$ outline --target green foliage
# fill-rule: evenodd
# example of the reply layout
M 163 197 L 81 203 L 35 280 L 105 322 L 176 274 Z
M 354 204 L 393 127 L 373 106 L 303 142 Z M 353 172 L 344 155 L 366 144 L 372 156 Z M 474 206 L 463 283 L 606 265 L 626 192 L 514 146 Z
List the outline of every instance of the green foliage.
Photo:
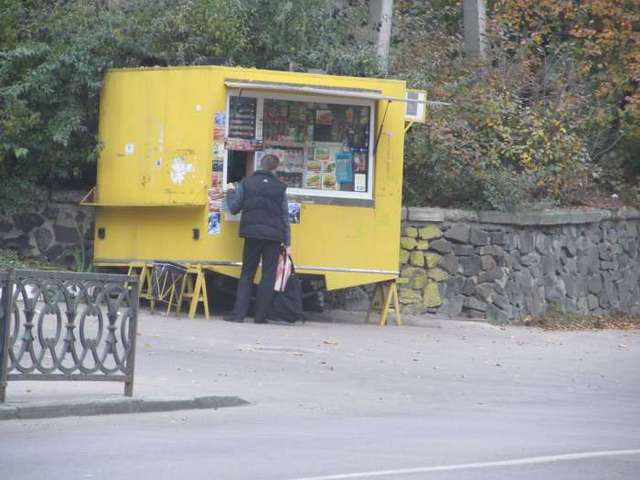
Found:
M 538 184 L 542 175 L 526 172 L 517 173 L 508 167 L 500 165 L 488 165 L 485 169 L 478 171 L 465 162 L 449 157 L 450 145 L 442 142 L 427 128 L 413 126 L 414 130 L 407 140 L 405 166 L 405 202 L 409 205 L 462 205 L 482 210 L 518 211 L 527 208 L 531 208 L 533 204 L 540 203 L 540 194 Z
M 15 269 L 29 269 L 50 270 L 59 269 L 60 267 L 56 265 L 32 259 L 21 258 L 15 251 L 6 249 L 0 249 L 0 270 Z
M 87 251 L 86 242 L 86 231 L 84 223 L 80 224 L 77 221 L 74 226 L 78 237 L 78 245 L 65 251 L 66 254 L 71 256 L 73 260 L 73 267 L 76 272 L 89 272 L 93 271 L 93 266 L 92 261 Z
M 461 12 L 457 0 L 439 0 L 420 4 L 402 0 L 396 3 L 399 31 L 395 44 L 395 72 L 417 87 L 429 89 L 431 99 L 450 102 L 452 106 L 429 111 L 427 126 L 410 130 L 406 150 L 405 200 L 413 204 L 479 206 L 486 208 L 510 209 L 541 198 L 565 204 L 580 203 L 598 190 L 621 192 L 627 184 L 637 184 L 638 150 L 633 148 L 640 140 L 639 90 L 640 56 L 640 1 L 616 2 L 597 0 L 580 6 L 575 2 L 502 0 L 489 3 L 487 56 L 483 59 L 465 56 L 462 51 Z
M 44 192 L 28 179 L 19 177 L 4 176 L 0 178 L 0 215 L 5 216 L 11 215 L 27 210 L 35 204 L 45 200 L 45 196 Z
M 329 73 L 363 76 L 377 75 L 379 69 L 378 62 L 373 49 L 368 43 L 364 32 L 367 28 L 368 11 L 366 1 L 360 0 L 347 2 L 339 9 L 335 0 L 278 0 L 274 1 L 254 0 L 246 0 L 242 2 L 248 7 L 249 29 L 247 43 L 250 47 L 242 58 L 242 63 L 259 67 L 285 70 L 292 69 L 321 69 Z
M 18 256 L 17 252 L 10 250 L 0 249 L 0 270 L 14 268 L 22 268 L 22 264 Z
M 489 170 L 481 177 L 483 185 L 481 193 L 474 206 L 479 209 L 487 209 L 512 212 L 522 210 L 529 206 L 535 200 L 536 184 L 536 176 L 525 172 L 516 175 L 508 169 L 499 168 Z
M 445 206 L 465 204 L 480 197 L 482 189 L 482 184 L 471 166 L 462 161 L 457 161 L 458 157 L 452 154 L 446 143 L 441 140 L 439 132 L 435 132 L 428 123 L 426 126 L 414 125 L 406 139 L 405 150 L 404 175 L 404 200 L 407 205 L 424 206 L 440 205 Z
M 169 65 L 189 65 L 215 62 L 233 65 L 279 69 L 298 69 L 321 68 L 331 73 L 370 75 L 377 73 L 377 60 L 372 49 L 358 32 L 366 18 L 365 1 L 351 1 L 339 10 L 331 0 L 140 0 L 133 2 L 122 0 L 70 0 L 64 1 L 4 0 L 0 9 L 0 164 L 0 212 L 8 212 L 27 205 L 34 185 L 92 184 L 98 150 L 97 137 L 98 105 L 102 79 L 106 69 L 117 67 L 137 67 L 142 64 L 164 62 Z M 20 203 L 11 200 L 20 197 Z

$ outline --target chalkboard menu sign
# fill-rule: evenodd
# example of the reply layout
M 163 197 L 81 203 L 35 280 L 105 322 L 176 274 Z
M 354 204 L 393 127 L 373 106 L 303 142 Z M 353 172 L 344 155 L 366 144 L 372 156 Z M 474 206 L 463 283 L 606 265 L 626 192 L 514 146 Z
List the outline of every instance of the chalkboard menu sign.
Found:
M 231 97 L 230 102 L 229 128 L 228 133 L 228 138 L 251 139 L 255 138 L 256 130 L 256 119 L 257 99 L 248 97 Z

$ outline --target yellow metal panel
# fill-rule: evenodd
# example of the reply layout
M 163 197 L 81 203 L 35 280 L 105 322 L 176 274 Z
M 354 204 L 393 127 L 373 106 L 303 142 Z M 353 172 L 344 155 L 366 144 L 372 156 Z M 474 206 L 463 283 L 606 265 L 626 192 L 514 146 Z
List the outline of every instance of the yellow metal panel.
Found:
M 241 261 L 242 241 L 238 237 L 238 222 L 223 220 L 220 235 L 207 235 L 206 189 L 210 186 L 213 117 L 216 111 L 226 111 L 227 91 L 224 85 L 224 78 L 320 85 L 378 90 L 386 97 L 405 97 L 405 83 L 397 81 L 220 67 L 191 67 L 187 68 L 113 70 L 107 74 L 101 102 L 100 137 L 104 147 L 99 158 L 96 203 L 160 205 L 153 207 L 97 207 L 96 228 L 105 228 L 105 239 L 95 238 L 95 263 L 104 265 L 131 260 L 166 260 L 200 262 L 212 270 L 238 277 L 240 268 L 207 264 Z M 377 102 L 375 133 L 382 131 L 375 158 L 374 208 L 302 203 L 301 224 L 292 225 L 292 241 L 295 260 L 300 265 L 340 269 L 359 269 L 389 272 L 398 271 L 405 104 L 391 101 L 382 130 L 380 123 L 387 104 L 386 100 Z M 328 272 L 308 271 L 314 274 L 324 274 L 330 289 L 340 288 L 391 279 L 395 275 L 387 273 Z M 194 203 L 193 207 L 169 207 L 174 203 Z M 199 240 L 193 239 L 193 229 L 199 229 Z M 175 171 L 176 159 L 181 166 Z

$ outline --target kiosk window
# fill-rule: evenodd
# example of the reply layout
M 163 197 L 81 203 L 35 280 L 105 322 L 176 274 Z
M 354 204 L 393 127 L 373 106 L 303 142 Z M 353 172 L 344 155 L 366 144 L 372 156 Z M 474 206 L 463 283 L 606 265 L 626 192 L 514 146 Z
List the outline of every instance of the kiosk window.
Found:
M 253 169 L 253 156 L 252 152 L 238 151 L 230 151 L 228 155 L 227 178 L 226 182 L 237 182 L 241 180 L 252 173 Z
M 372 173 L 372 114 L 373 102 L 355 100 L 344 103 L 338 100 L 334 102 L 307 101 L 300 99 L 267 98 L 250 96 L 244 97 L 230 96 L 229 135 L 249 140 L 247 136 L 239 137 L 241 132 L 260 132 L 262 137 L 255 138 L 255 165 L 259 165 L 260 158 L 268 153 L 280 157 L 280 166 L 276 173 L 279 178 L 287 183 L 292 194 L 364 198 L 371 198 Z M 251 123 L 249 117 L 253 110 L 256 121 Z M 236 158 L 232 151 L 227 159 Z M 235 126 L 241 126 L 243 130 L 238 130 Z M 240 101 L 241 97 L 243 101 L 242 109 Z

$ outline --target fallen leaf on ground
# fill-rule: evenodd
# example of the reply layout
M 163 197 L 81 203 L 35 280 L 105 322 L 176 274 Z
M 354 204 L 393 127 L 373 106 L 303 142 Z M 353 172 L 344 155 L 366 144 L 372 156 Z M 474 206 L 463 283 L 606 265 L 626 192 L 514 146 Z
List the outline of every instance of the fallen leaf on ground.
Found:
M 616 311 L 602 315 L 582 315 L 574 313 L 550 311 L 546 314 L 541 316 L 530 316 L 524 318 L 522 324 L 525 326 L 540 327 L 546 330 L 594 330 L 611 329 L 630 330 L 640 328 L 640 315 Z

